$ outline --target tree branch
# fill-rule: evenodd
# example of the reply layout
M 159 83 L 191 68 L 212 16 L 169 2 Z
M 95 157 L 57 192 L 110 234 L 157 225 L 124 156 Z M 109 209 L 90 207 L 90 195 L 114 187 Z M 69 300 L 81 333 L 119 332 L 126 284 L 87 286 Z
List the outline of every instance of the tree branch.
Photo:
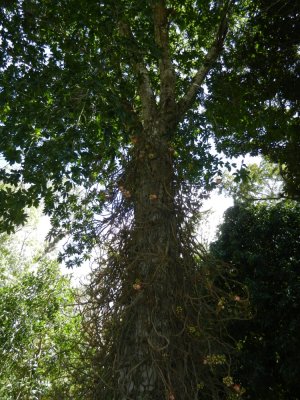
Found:
M 154 94 L 152 89 L 148 70 L 144 64 L 137 44 L 133 34 L 130 27 L 128 23 L 123 20 L 119 20 L 118 26 L 120 34 L 125 38 L 132 42 L 132 50 L 131 65 L 137 77 L 138 83 L 138 92 L 141 99 L 142 107 L 142 118 L 145 124 L 146 123 L 156 118 L 157 112 L 157 108 Z
M 224 6 L 222 14 L 221 19 L 215 39 L 213 44 L 207 53 L 203 63 L 198 70 L 193 79 L 192 82 L 183 98 L 179 101 L 178 106 L 178 115 L 180 121 L 185 114 L 195 101 L 197 94 L 206 77 L 212 66 L 222 51 L 228 28 L 228 15 L 230 10 L 231 4 L 231 0 L 227 0 Z
M 176 79 L 175 71 L 171 61 L 169 44 L 168 27 L 168 16 L 169 10 L 167 9 L 165 0 L 156 0 L 153 5 L 153 15 L 154 25 L 155 41 L 161 53 L 159 61 L 160 79 L 160 99 L 161 111 L 163 115 L 172 117 L 172 115 L 176 109 L 175 95 Z

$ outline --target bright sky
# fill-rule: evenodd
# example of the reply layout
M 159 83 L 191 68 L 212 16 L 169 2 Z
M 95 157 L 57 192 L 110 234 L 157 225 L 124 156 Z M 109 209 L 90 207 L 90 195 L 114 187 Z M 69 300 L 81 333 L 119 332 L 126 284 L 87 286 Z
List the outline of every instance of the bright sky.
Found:
M 230 197 L 226 197 L 221 194 L 213 194 L 210 199 L 205 200 L 201 209 L 203 216 L 203 221 L 200 225 L 199 230 L 199 239 L 202 244 L 207 245 L 216 238 L 217 228 L 222 222 L 224 213 L 229 207 L 233 206 L 233 199 Z
M 210 198 L 204 201 L 201 211 L 203 212 L 203 221 L 200 225 L 199 230 L 199 239 L 204 245 L 208 244 L 216 238 L 217 228 L 222 223 L 223 219 L 224 213 L 229 207 L 233 206 L 233 198 L 218 193 L 217 188 L 212 194 Z M 248 156 L 235 158 L 228 160 L 237 164 L 237 170 L 244 162 L 246 165 L 255 163 L 259 164 L 262 160 L 261 156 L 254 157 Z

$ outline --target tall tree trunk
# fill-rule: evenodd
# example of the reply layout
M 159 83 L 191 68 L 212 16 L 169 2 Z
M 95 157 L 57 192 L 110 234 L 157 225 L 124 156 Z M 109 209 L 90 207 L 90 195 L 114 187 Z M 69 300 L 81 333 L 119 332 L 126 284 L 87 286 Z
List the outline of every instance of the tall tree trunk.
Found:
M 172 281 L 175 275 L 173 269 L 177 266 L 179 257 L 178 216 L 175 200 L 176 192 L 176 185 L 173 167 L 173 155 L 170 146 L 157 120 L 150 127 L 134 140 L 133 159 L 127 171 L 124 185 L 125 195 L 132 196 L 134 207 L 134 225 L 130 236 L 131 250 L 128 275 L 134 291 L 134 309 L 135 321 L 131 339 L 128 342 L 128 347 L 123 349 L 125 354 L 135 352 L 135 362 L 130 364 L 131 373 L 126 375 L 129 380 L 124 379 L 124 388 L 129 398 L 140 400 L 169 398 L 172 391 L 172 384 L 164 368 L 164 362 L 167 362 L 171 339 L 170 316 L 173 304 L 172 297 Z

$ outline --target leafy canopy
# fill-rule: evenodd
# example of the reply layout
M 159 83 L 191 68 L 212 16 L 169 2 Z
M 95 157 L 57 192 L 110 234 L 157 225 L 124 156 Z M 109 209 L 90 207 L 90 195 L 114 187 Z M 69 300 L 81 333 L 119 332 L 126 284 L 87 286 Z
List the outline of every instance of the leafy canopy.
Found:
M 52 215 L 53 235 L 72 233 L 78 249 L 69 251 L 82 254 L 93 246 L 90 238 L 99 236 L 98 215 L 111 209 L 110 203 L 116 196 L 116 179 L 128 159 L 132 141 L 146 127 L 149 111 L 155 111 L 176 158 L 176 173 L 182 180 L 210 188 L 212 175 L 218 171 L 217 158 L 209 153 L 209 135 L 218 134 L 217 148 L 231 155 L 250 151 L 270 154 L 277 163 L 286 164 L 286 175 L 292 186 L 297 188 L 297 140 L 296 99 L 293 83 L 298 77 L 297 48 L 298 7 L 291 1 L 280 1 L 270 5 L 263 1 L 173 1 L 91 1 L 65 0 L 55 3 L 45 0 L 16 1 L 5 2 L 0 11 L 1 20 L 0 150 L 9 166 L 0 169 L 0 178 L 7 186 L 0 191 L 2 210 L 2 230 L 11 231 L 26 219 L 26 207 L 39 204 L 43 198 L 46 213 Z M 207 77 L 208 94 L 201 86 Z
M 229 156 L 234 156 L 250 152 L 253 155 L 261 154 L 270 157 L 271 161 L 281 165 L 281 172 L 285 182 L 285 190 L 291 197 L 299 198 L 300 190 L 300 178 L 299 167 L 300 163 L 299 114 L 300 73 L 299 52 L 299 37 L 300 23 L 299 4 L 291 0 L 275 1 L 259 0 L 248 3 L 249 20 L 247 24 L 240 23 L 235 30 L 229 32 L 229 39 L 214 74 L 210 76 L 207 83 L 210 94 L 206 103 L 208 119 L 211 123 L 212 131 L 215 136 L 217 148 L 223 151 Z
M 166 101 L 161 97 L 164 90 L 162 86 L 161 63 L 163 48 L 158 46 L 153 25 L 153 7 L 159 6 L 159 2 L 95 1 L 84 2 L 71 0 L 57 2 L 33 1 L 13 1 L 5 4 L 1 9 L 1 96 L 0 100 L 1 136 L 0 150 L 8 164 L 7 168 L 1 168 L 0 179 L 7 185 L 0 193 L 2 212 L 2 229 L 12 231 L 14 225 L 22 223 L 26 217 L 25 207 L 38 205 L 43 198 L 46 213 L 52 214 L 54 230 L 62 225 L 64 233 L 71 231 L 70 216 L 73 216 L 72 231 L 82 238 L 95 236 L 94 216 L 101 214 L 110 194 L 116 191 L 116 175 L 125 163 L 132 137 L 140 133 L 145 121 L 145 112 L 142 99 L 146 79 L 151 87 L 154 98 Z M 212 47 L 228 3 L 220 6 L 214 2 L 175 1 L 167 11 L 170 59 L 175 72 L 176 88 L 171 101 L 181 103 L 182 115 L 186 114 L 184 96 L 191 87 L 191 80 L 197 68 L 207 61 L 207 51 Z M 206 151 L 209 147 L 201 116 L 195 105 L 189 112 L 177 131 L 176 105 L 172 131 L 165 133 L 171 137 L 170 143 L 178 157 L 178 172 L 203 185 L 209 184 L 209 177 L 217 170 L 216 159 Z M 203 92 L 192 94 L 201 101 Z M 162 112 L 156 103 L 157 112 Z M 83 247 L 92 245 L 86 242 Z

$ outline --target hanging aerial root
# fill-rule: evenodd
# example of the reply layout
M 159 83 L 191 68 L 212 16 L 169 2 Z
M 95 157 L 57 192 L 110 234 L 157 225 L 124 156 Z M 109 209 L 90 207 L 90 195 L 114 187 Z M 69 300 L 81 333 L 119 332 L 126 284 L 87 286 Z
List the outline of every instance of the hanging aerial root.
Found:
M 141 160 L 140 151 L 136 150 L 136 155 L 118 180 L 119 190 L 115 197 L 118 201 L 112 225 L 113 229 L 107 230 L 105 253 L 86 290 L 83 311 L 86 335 L 93 351 L 90 361 L 92 368 L 91 378 L 85 381 L 85 386 L 91 388 L 84 398 L 116 400 L 174 400 L 239 398 L 244 392 L 231 374 L 232 357 L 235 351 L 235 344 L 228 335 L 227 328 L 231 320 L 249 318 L 247 290 L 235 280 L 234 268 L 211 258 L 195 238 L 195 230 L 201 197 L 189 187 L 179 186 L 170 174 L 170 153 L 163 161 L 158 146 L 150 152 L 156 156 Z M 155 175 L 159 169 L 166 174 L 157 180 Z M 145 163 L 142 176 L 138 169 L 141 161 Z
M 168 259 L 167 254 L 155 252 L 156 266 L 146 277 L 139 268 L 148 259 L 154 256 L 146 245 L 143 254 L 135 246 L 134 230 L 127 237 L 113 238 L 106 262 L 95 275 L 88 289 L 88 302 L 85 309 L 85 322 L 92 345 L 95 349 L 93 360 L 93 399 L 139 399 L 142 393 L 150 393 L 153 399 L 196 399 L 225 398 L 224 394 L 240 396 L 243 391 L 230 374 L 231 360 L 235 345 L 228 336 L 226 326 L 234 319 L 249 318 L 247 290 L 234 280 L 235 271 L 228 266 L 210 258 L 201 248 L 182 235 L 181 251 L 177 260 Z

